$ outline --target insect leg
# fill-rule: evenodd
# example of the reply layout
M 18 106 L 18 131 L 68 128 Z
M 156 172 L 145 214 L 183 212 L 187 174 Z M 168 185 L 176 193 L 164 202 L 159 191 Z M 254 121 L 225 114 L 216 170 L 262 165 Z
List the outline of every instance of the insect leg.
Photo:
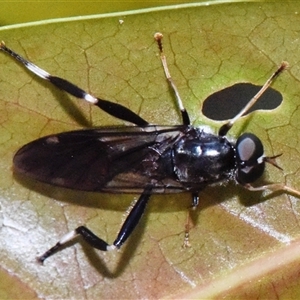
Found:
M 265 83 L 255 96 L 251 99 L 241 111 L 233 118 L 228 122 L 223 125 L 219 130 L 219 136 L 225 136 L 237 120 L 241 117 L 258 101 L 261 96 L 267 89 L 271 84 L 279 75 L 279 74 L 289 67 L 287 62 L 282 62 L 280 66 L 278 68 L 270 77 Z
M 255 187 L 250 184 L 244 184 L 243 187 L 251 191 L 262 191 L 269 190 L 275 192 L 280 191 L 293 195 L 297 197 L 300 197 L 300 191 L 294 189 L 283 184 L 279 183 L 272 183 L 274 184 L 269 184 L 261 186 Z
M 192 196 L 192 208 L 193 210 L 196 209 L 199 204 L 199 193 L 197 192 L 198 193 L 193 193 Z
M 183 247 L 186 248 L 191 246 L 189 240 L 189 235 L 190 229 L 194 226 L 191 214 L 192 211 L 196 211 L 195 210 L 199 204 L 199 194 L 198 192 L 192 194 L 192 204 L 190 208 L 187 213 L 187 217 L 185 227 L 185 231 Z
M 145 188 L 144 192 L 141 195 L 138 200 L 133 207 L 126 219 L 119 232 L 117 237 L 111 246 L 105 241 L 94 234 L 94 233 L 84 226 L 80 226 L 74 230 L 65 235 L 55 246 L 51 248 L 42 255 L 37 258 L 38 262 L 43 263 L 45 259 L 52 255 L 63 248 L 65 244 L 71 241 L 79 235 L 81 235 L 85 241 L 93 247 L 102 251 L 108 251 L 118 249 L 120 248 L 134 230 L 141 218 L 144 212 L 149 199 L 151 195 L 151 191 L 152 187 L 150 186 Z
M 183 103 L 180 96 L 177 88 L 170 74 L 167 63 L 166 57 L 163 51 L 162 42 L 163 35 L 160 33 L 155 33 L 154 37 L 157 43 L 159 48 L 161 61 L 163 66 L 166 78 L 168 81 L 175 94 L 176 100 L 177 100 L 177 104 L 181 112 L 183 123 L 185 125 L 190 125 L 190 119 L 188 114 L 186 110 L 183 105 Z
M 0 46 L 0 50 L 4 51 L 10 55 L 22 64 L 29 70 L 41 78 L 50 82 L 57 87 L 62 90 L 80 99 L 83 99 L 88 102 L 95 105 L 104 111 L 113 116 L 122 120 L 135 124 L 139 126 L 145 126 L 149 123 L 143 119 L 132 111 L 124 106 L 110 101 L 97 98 L 86 92 L 72 83 L 62 78 L 54 76 L 30 62 L 21 56 L 5 46 L 4 42 L 1 42 Z

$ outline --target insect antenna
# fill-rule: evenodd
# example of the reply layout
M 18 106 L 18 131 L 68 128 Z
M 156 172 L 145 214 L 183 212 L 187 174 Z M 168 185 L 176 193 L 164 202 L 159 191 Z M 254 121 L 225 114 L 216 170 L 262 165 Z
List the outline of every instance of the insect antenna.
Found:
M 271 164 L 280 170 L 284 170 L 276 163 L 276 158 L 281 156 L 282 154 L 283 153 L 270 157 L 265 157 L 262 159 L 266 162 Z
M 158 45 L 158 46 L 160 53 L 160 58 L 162 63 L 166 78 L 168 80 L 169 84 L 174 92 L 177 102 L 177 104 L 180 110 L 184 126 L 185 125 L 190 125 L 190 119 L 188 114 L 184 106 L 177 88 L 171 76 L 168 68 L 167 61 L 166 57 L 163 51 L 162 40 L 163 36 L 162 33 L 157 32 L 159 33 L 155 33 L 154 37 Z
M 228 122 L 223 125 L 219 130 L 219 136 L 225 136 L 237 120 L 250 110 L 252 106 L 256 103 L 265 91 L 269 88 L 272 83 L 279 75 L 281 73 L 288 68 L 288 63 L 283 61 L 276 71 L 274 72 L 257 93 L 246 105 L 237 115 Z

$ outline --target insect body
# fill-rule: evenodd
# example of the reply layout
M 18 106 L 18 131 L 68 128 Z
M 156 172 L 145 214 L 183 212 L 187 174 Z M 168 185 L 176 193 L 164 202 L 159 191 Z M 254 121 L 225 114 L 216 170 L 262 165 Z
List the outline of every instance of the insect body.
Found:
M 53 247 L 37 259 L 41 262 L 61 248 L 64 244 L 79 234 L 92 246 L 103 251 L 120 248 L 134 230 L 142 216 L 151 194 L 158 193 L 172 193 L 188 191 L 192 193 L 192 207 L 198 206 L 198 193 L 208 185 L 226 180 L 233 179 L 249 190 L 283 190 L 300 196 L 299 192 L 282 184 L 273 184 L 255 187 L 251 184 L 263 175 L 266 161 L 277 167 L 275 157 L 265 157 L 261 140 L 252 133 L 244 133 L 234 142 L 229 141 L 226 135 L 235 122 L 250 109 L 277 76 L 288 66 L 283 62 L 261 89 L 235 117 L 221 127 L 217 135 L 207 132 L 203 129 L 191 126 L 188 114 L 183 105 L 176 87 L 170 75 L 161 42 L 162 35 L 158 33 L 154 35 L 160 50 L 160 55 L 166 77 L 175 94 L 183 121 L 183 125 L 171 126 L 152 125 L 124 106 L 92 96 L 68 81 L 51 75 L 12 51 L 2 43 L 0 49 L 13 57 L 35 74 L 76 97 L 81 98 L 97 106 L 111 115 L 134 124 L 136 126 L 120 127 L 103 127 L 61 133 L 44 137 L 29 143 L 18 150 L 14 157 L 14 168 L 16 172 L 22 173 L 34 179 L 60 186 L 78 190 L 120 193 L 140 193 L 140 197 L 131 210 L 114 242 L 110 244 L 98 237 L 83 225 L 66 235 Z
M 119 127 L 91 129 L 68 132 L 41 138 L 22 147 L 16 154 L 14 158 L 14 165 L 16 170 L 38 180 L 69 188 L 88 191 L 122 192 L 141 193 L 146 185 L 151 186 L 151 193 L 177 192 L 184 191 L 198 192 L 207 184 L 231 177 L 235 166 L 235 151 L 233 145 L 224 138 L 213 135 L 191 126 L 154 126 L 148 125 L 144 127 Z

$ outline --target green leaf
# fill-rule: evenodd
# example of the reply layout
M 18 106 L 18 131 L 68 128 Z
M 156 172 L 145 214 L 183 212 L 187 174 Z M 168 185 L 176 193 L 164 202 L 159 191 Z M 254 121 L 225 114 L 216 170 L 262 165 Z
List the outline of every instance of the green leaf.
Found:
M 67 0 L 63 1 L 57 0 L 48 1 L 32 0 L 25 0 L 21 1 L 2 1 L 1 6 L 0 22 L 1 26 L 5 25 L 43 20 L 55 18 L 61 18 L 75 16 L 82 16 L 115 12 L 134 10 L 159 6 L 168 6 L 182 3 L 186 3 L 186 1 L 176 0 L 146 1 L 127 0 L 111 1 L 105 1 L 99 0 L 89 1 Z M 189 2 L 208 2 L 204 0 L 199 1 L 195 0 L 190 0 Z M 211 0 L 210 3 L 215 2 L 219 2 L 219 0 Z
M 154 196 L 140 225 L 129 240 L 119 252 L 105 253 L 95 251 L 82 242 L 67 248 L 45 261 L 42 267 L 35 262 L 35 257 L 54 245 L 64 234 L 80 225 L 85 224 L 102 238 L 112 243 L 125 217 L 124 213 L 136 195 L 93 194 L 67 190 L 12 176 L 12 157 L 16 150 L 26 143 L 46 134 L 95 125 L 110 125 L 123 123 L 51 87 L 26 71 L 5 54 L 1 52 L 0 93 L 0 152 L 0 194 L 0 238 L 1 282 L 9 282 L 0 286 L 0 297 L 10 299 L 19 297 L 15 289 L 26 292 L 27 298 L 116 298 L 255 298 L 299 298 L 298 284 L 299 242 L 299 199 L 283 193 L 266 194 L 250 192 L 235 184 L 208 188 L 203 191 L 194 226 L 190 232 L 191 248 L 182 249 L 187 209 L 191 200 L 189 194 Z M 1 29 L 1 38 L 8 46 L 49 72 L 68 79 L 97 96 L 124 104 L 153 124 L 180 124 L 180 118 L 164 76 L 153 35 L 157 30 L 164 33 L 164 49 L 169 62 L 171 71 L 194 125 L 207 124 L 217 129 L 223 124 L 209 120 L 201 115 L 201 101 L 214 92 L 238 82 L 262 84 L 283 60 L 290 62 L 290 69 L 277 79 L 273 87 L 283 94 L 283 104 L 274 111 L 258 111 L 240 120 L 229 133 L 234 137 L 246 130 L 257 134 L 264 142 L 267 155 L 283 154 L 277 161 L 284 171 L 268 166 L 266 180 L 273 182 L 281 182 L 300 190 L 299 175 L 299 83 L 299 2 L 274 2 L 270 3 L 242 3 L 192 6 L 175 9 L 156 10 L 40 23 Z

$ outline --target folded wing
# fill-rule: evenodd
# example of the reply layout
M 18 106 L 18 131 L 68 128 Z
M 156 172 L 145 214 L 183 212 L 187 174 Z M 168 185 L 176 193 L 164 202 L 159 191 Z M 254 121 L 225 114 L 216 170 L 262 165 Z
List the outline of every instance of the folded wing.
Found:
M 148 183 L 154 186 L 153 192 L 160 193 L 165 191 L 170 192 L 180 192 L 183 188 L 174 176 L 171 160 L 172 147 L 182 132 L 182 126 L 147 126 L 143 127 L 117 127 L 99 128 L 66 132 L 41 138 L 34 141 L 22 147 L 16 154 L 14 158 L 14 170 L 18 172 L 37 180 L 55 185 L 78 190 L 93 191 L 103 191 L 120 193 L 129 192 L 141 192 Z

